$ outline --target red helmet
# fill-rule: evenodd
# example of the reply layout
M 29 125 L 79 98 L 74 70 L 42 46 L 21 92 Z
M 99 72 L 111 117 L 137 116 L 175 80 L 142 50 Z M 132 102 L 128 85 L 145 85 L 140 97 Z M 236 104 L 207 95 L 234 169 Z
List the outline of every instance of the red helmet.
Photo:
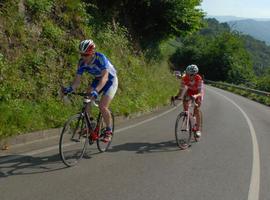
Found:
M 79 50 L 81 54 L 89 54 L 89 55 L 94 53 L 95 49 L 95 45 L 93 41 L 91 40 L 85 40 L 81 41 L 81 42 L 79 46 Z

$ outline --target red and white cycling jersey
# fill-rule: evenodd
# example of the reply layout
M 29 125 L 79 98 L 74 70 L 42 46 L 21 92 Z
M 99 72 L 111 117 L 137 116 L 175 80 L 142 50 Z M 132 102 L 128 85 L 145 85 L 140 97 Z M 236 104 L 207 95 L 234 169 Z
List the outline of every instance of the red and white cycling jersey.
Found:
M 192 81 L 189 75 L 184 75 L 182 78 L 182 86 L 184 86 L 184 85 L 188 87 L 187 93 L 185 93 L 189 96 L 195 95 L 199 93 L 202 93 L 203 89 L 203 82 L 202 77 L 198 74 L 197 73 L 194 77 L 194 78 Z

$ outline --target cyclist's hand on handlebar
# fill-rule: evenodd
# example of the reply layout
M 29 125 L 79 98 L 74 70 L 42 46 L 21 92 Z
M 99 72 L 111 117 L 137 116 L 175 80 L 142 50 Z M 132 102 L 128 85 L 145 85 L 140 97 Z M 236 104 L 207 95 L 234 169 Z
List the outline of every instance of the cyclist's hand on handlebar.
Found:
M 199 106 L 196 101 L 196 99 L 201 95 L 192 95 L 191 97 L 194 103 L 194 105 L 198 107 Z
M 192 95 L 192 98 L 196 99 L 195 100 L 201 95 L 196 94 L 198 95 Z
M 174 96 L 171 96 L 171 100 L 170 98 L 171 105 L 175 105 L 174 99 L 175 101 Z
M 171 105 L 176 105 L 175 102 L 175 100 L 181 100 L 183 99 L 178 96 L 172 96 L 171 99 Z
M 69 87 L 62 87 L 62 92 L 65 96 L 66 95 L 70 93 L 74 91 L 73 90 L 72 86 L 67 86 Z
M 180 96 L 175 96 L 174 99 L 177 100 L 182 100 L 184 99 Z
M 91 99 L 96 100 L 97 99 L 99 94 L 98 93 L 96 90 L 92 90 L 90 93 L 90 95 Z
M 67 94 L 70 93 L 67 88 L 69 87 L 67 87 L 61 86 L 60 94 L 62 99 L 65 104 L 70 104 L 71 102 L 68 97 Z

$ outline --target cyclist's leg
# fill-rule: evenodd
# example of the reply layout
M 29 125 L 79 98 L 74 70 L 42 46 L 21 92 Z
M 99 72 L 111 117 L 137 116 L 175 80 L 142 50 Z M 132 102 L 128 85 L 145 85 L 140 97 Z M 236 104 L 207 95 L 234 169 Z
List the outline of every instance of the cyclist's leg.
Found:
M 96 88 L 99 82 L 99 79 L 94 79 L 91 84 L 89 88 L 87 89 L 87 93 L 90 94 L 94 89 L 95 88 Z M 90 110 L 91 107 L 89 103 L 86 107 L 86 110 L 89 115 L 91 112 L 91 108 Z
M 108 96 L 107 95 L 103 95 L 100 101 L 99 108 L 102 115 L 107 128 L 113 127 L 112 126 L 112 121 L 109 109 L 109 105 L 110 105 L 112 99 Z
M 110 129 L 112 128 L 112 120 L 109 108 L 109 106 L 111 102 L 114 97 L 118 87 L 118 81 L 116 77 L 110 82 L 112 83 L 107 83 L 104 87 L 103 92 L 104 90 L 104 93 L 101 99 L 99 106 L 101 112 L 105 123 L 107 128 Z
M 201 97 L 198 97 L 195 101 L 197 105 L 198 106 L 195 106 L 194 110 L 194 114 L 196 118 L 197 126 L 197 128 L 200 132 L 201 130 L 201 122 L 200 124 L 201 120 L 201 114 L 200 110 L 201 102 Z

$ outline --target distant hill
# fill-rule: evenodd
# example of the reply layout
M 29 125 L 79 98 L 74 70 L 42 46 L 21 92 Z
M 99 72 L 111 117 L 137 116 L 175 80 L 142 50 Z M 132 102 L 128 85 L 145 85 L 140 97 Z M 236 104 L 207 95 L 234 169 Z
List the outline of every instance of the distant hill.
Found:
M 249 52 L 252 59 L 253 64 L 253 68 L 255 72 L 256 75 L 261 76 L 265 74 L 268 68 L 269 70 L 270 68 L 270 48 L 269 44 L 267 47 L 266 43 L 260 40 L 256 39 L 248 34 L 240 34 L 239 36 L 242 40 L 244 42 L 245 50 Z M 208 36 L 216 36 L 223 32 L 231 32 L 231 29 L 228 23 L 222 23 L 218 22 L 218 20 L 214 18 L 208 18 L 206 21 L 208 25 L 207 27 L 203 28 L 200 32 L 201 35 Z M 240 22 L 242 21 L 238 21 L 236 22 Z
M 264 41 L 269 45 L 270 45 L 270 20 L 268 21 L 259 21 L 251 19 L 244 19 L 246 20 L 232 21 L 228 22 L 228 23 L 233 30 L 236 30 L 245 34 L 251 35 L 252 36 L 257 39 Z
M 218 21 L 222 23 L 225 22 L 236 21 L 245 20 L 252 19 L 256 21 L 270 21 L 270 18 L 247 18 L 243 17 L 229 16 L 219 16 L 209 15 L 205 18 L 214 18 L 218 20 Z
M 243 39 L 246 50 L 249 52 L 252 58 L 253 62 L 253 67 L 256 75 L 262 76 L 266 73 L 267 69 L 270 69 L 270 46 L 268 46 L 263 42 L 259 40 L 255 39 L 251 36 L 247 35 L 242 35 L 242 39 Z
M 214 18 L 220 22 L 220 23 L 224 23 L 225 22 L 229 24 L 232 30 L 236 30 L 244 34 L 247 34 L 259 40 L 266 42 L 267 45 L 270 45 L 270 18 L 257 18 L 251 19 L 239 17 L 231 16 L 207 16 L 207 18 Z
M 214 16 L 210 15 L 206 17 L 209 18 L 214 18 L 218 20 L 219 22 L 223 23 L 224 22 L 235 21 L 242 20 L 246 19 L 246 18 L 231 16 Z

